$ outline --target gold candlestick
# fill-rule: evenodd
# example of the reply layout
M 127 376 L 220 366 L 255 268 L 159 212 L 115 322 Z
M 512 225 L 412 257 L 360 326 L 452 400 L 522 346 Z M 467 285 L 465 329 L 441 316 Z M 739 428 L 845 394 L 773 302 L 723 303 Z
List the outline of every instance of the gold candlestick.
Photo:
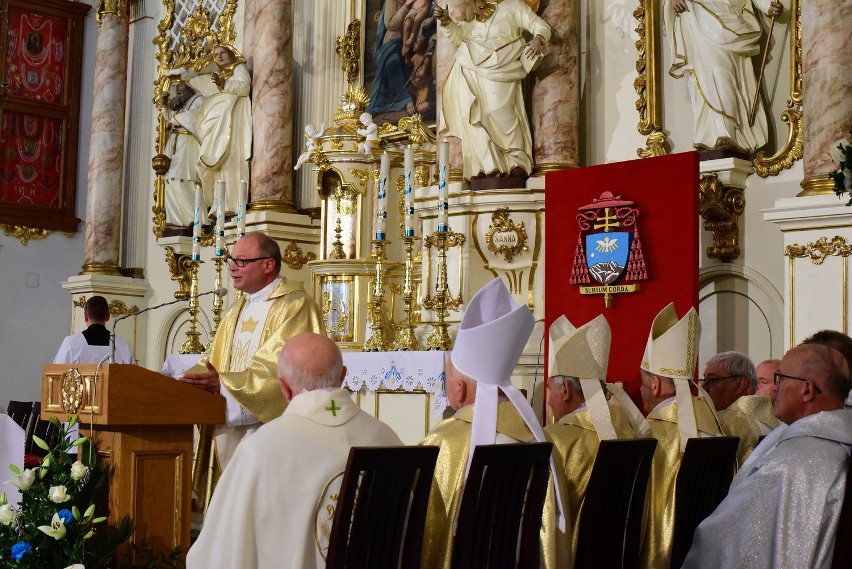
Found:
M 376 263 L 376 275 L 373 300 L 369 305 L 371 317 L 371 335 L 364 346 L 363 351 L 387 351 L 388 347 L 387 331 L 386 331 L 383 323 L 384 301 L 384 266 L 385 248 L 388 241 L 381 239 L 371 241 L 375 247 Z
M 335 240 L 332 244 L 332 249 L 329 255 L 329 259 L 346 259 L 347 256 L 343 248 L 343 244 L 341 240 L 342 234 L 341 222 L 340 217 L 337 216 L 335 228 Z
M 224 302 L 223 297 L 214 294 L 213 310 L 212 308 L 214 325 L 211 335 L 211 340 L 216 333 L 221 320 Z M 218 289 L 222 287 L 222 268 L 225 263 L 225 256 L 214 257 L 215 271 L 215 288 Z
M 415 331 L 416 322 L 414 320 L 415 305 L 416 297 L 414 285 L 414 243 L 417 237 L 411 236 L 405 236 L 403 239 L 405 243 L 406 252 L 404 285 L 403 287 L 404 309 L 406 316 L 405 321 L 394 345 L 394 350 L 401 351 L 415 351 L 419 349 Z
M 189 301 L 190 323 L 190 328 L 186 334 L 186 338 L 179 351 L 180 354 L 199 354 L 204 351 L 204 347 L 200 342 L 200 333 L 197 329 L 199 306 L 198 296 L 199 290 L 199 280 L 198 276 L 200 261 L 192 261 L 192 272 Z
M 453 233 L 448 227 L 447 231 L 435 231 L 431 236 L 427 237 L 427 246 L 436 245 L 438 250 L 438 271 L 435 292 L 434 296 L 427 296 L 422 299 L 422 304 L 425 308 L 434 310 L 438 321 L 433 325 L 433 329 L 426 341 L 426 349 L 431 350 L 449 351 L 453 344 L 448 333 L 448 326 L 446 318 L 450 308 L 457 309 L 460 304 L 460 299 L 453 299 L 449 291 L 447 273 L 447 250 L 449 246 L 460 245 L 464 240 L 464 235 Z

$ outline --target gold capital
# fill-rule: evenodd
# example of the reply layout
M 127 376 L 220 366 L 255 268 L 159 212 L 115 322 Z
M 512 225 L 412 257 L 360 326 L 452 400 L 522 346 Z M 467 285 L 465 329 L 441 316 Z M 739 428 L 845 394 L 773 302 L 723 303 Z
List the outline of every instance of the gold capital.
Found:
M 129 13 L 128 10 L 128 0 L 98 0 L 98 5 L 96 17 L 99 27 L 102 25 L 104 16 L 111 14 L 120 17 L 127 17 Z

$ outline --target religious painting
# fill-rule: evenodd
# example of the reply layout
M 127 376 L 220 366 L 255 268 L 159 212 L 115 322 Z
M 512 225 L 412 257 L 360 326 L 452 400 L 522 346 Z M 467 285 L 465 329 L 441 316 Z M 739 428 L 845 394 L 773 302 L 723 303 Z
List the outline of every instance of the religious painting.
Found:
M 437 39 L 437 20 L 433 15 L 433 0 L 367 0 L 365 23 L 364 85 L 370 96 L 369 110 L 376 124 L 395 123 L 403 117 L 419 113 L 426 124 L 434 124 L 436 115 L 435 62 L 434 56 Z
M 0 25 L 0 37 L 6 38 L 0 72 L 3 79 L 3 97 L 0 103 L 0 223 L 15 227 L 76 232 L 80 221 L 75 215 L 76 199 L 77 143 L 78 138 L 80 83 L 84 18 L 91 6 L 68 0 L 8 0 L 7 16 Z

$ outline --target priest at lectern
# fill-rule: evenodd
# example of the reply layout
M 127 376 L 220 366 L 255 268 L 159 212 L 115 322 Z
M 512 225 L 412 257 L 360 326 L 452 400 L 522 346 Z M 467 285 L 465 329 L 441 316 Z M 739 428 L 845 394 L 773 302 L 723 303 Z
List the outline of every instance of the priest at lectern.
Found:
M 220 324 L 211 347 L 201 362 L 181 376 L 177 380 L 224 396 L 227 404 L 226 423 L 215 428 L 215 460 L 201 451 L 210 447 L 202 439 L 197 455 L 193 484 L 198 495 L 205 496 L 205 505 L 209 500 L 209 492 L 220 471 L 225 468 L 241 439 L 261 425 L 280 416 L 287 405 L 276 380 L 276 365 L 278 354 L 287 340 L 304 332 L 324 333 L 321 311 L 299 282 L 291 282 L 280 276 L 281 256 L 279 245 L 267 235 L 250 232 L 236 242 L 228 259 L 228 266 L 235 288 L 243 292 L 243 298 L 230 308 Z

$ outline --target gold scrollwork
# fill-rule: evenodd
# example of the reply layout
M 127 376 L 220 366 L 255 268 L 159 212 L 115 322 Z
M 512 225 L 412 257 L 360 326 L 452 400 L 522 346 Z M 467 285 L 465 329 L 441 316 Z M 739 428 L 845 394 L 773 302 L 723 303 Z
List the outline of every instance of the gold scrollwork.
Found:
M 96 20 L 99 27 L 102 25 L 104 16 L 111 14 L 120 17 L 126 17 L 129 15 L 128 8 L 128 0 L 98 0 L 98 7 L 96 13 Z
M 666 136 L 663 131 L 660 109 L 660 87 L 656 42 L 656 35 L 658 12 L 658 3 L 653 0 L 639 0 L 639 6 L 632 12 L 637 21 L 636 31 L 640 37 L 635 43 L 638 53 L 638 58 L 636 64 L 637 76 L 634 82 L 634 88 L 638 96 L 636 107 L 640 117 L 637 129 L 642 135 L 650 135 L 646 142 L 646 147 L 637 149 L 637 154 L 641 157 L 659 156 L 667 154 L 666 147 Z
M 507 263 L 511 263 L 516 255 L 528 251 L 527 240 L 527 233 L 523 222 L 516 224 L 510 217 L 509 207 L 504 207 L 496 210 L 492 215 L 492 223 L 486 232 L 485 239 L 488 250 L 497 255 L 502 255 Z
M 798 110 L 789 108 L 781 114 L 781 120 L 789 125 L 787 141 L 781 149 L 774 155 L 767 157 L 764 151 L 758 152 L 753 161 L 756 174 L 761 177 L 773 176 L 779 174 L 782 170 L 791 168 L 796 161 L 803 157 L 803 135 L 802 112 Z
M 194 264 L 190 255 L 180 254 L 176 254 L 171 246 L 165 247 L 166 256 L 166 260 L 172 280 L 177 282 L 180 289 L 173 294 L 176 299 L 185 299 L 189 298 Z
M 120 300 L 114 300 L 109 303 L 109 309 L 110 315 L 114 318 L 121 316 L 134 314 L 138 313 L 140 309 L 135 305 L 128 307 L 127 304 Z
M 4 225 L 2 227 L 4 234 L 10 237 L 19 239 L 22 245 L 26 246 L 31 239 L 44 239 L 52 232 L 45 229 L 40 229 L 14 225 Z
M 344 331 L 348 322 L 348 314 L 346 310 L 346 306 L 341 299 L 332 299 L 330 292 L 323 292 L 321 296 L 321 310 L 324 322 L 328 323 L 331 322 L 329 316 L 332 312 L 337 314 L 337 319 L 334 325 L 327 327 L 327 332 L 332 333 L 340 333 Z
M 849 257 L 852 252 L 852 245 L 847 245 L 845 238 L 840 236 L 836 236 L 831 239 L 824 237 L 819 238 L 816 242 L 803 245 L 795 244 L 788 245 L 785 250 L 785 255 L 791 259 L 796 258 L 808 258 L 816 265 L 821 265 L 827 256 L 832 256 Z
M 353 85 L 358 78 L 360 67 L 360 47 L 361 23 L 359 19 L 354 19 L 348 24 L 346 33 L 344 36 L 336 38 L 336 52 L 341 61 L 341 66 L 346 75 L 347 84 Z
M 84 391 L 84 383 L 82 375 L 77 368 L 72 368 L 63 374 L 61 382 L 61 402 L 63 413 L 76 414 L 82 406 Z
M 358 180 L 360 185 L 366 193 L 368 177 L 369 175 L 367 170 L 360 169 L 356 169 L 352 168 L 354 169 L 350 169 L 350 173 L 354 175 Z
M 397 128 L 400 132 L 408 133 L 408 143 L 416 146 L 421 144 L 426 141 L 435 142 L 436 138 L 436 134 L 424 125 L 420 114 L 415 113 L 414 115 L 403 117 L 398 121 Z
M 706 248 L 706 254 L 711 258 L 716 258 L 728 263 L 740 256 L 739 240 L 738 217 L 744 211 L 745 201 L 743 189 L 724 185 L 720 182 L 716 173 L 712 172 L 701 176 L 699 184 L 700 197 L 699 214 L 704 219 L 703 228 L 713 234 L 713 245 Z
M 290 268 L 294 270 L 301 270 L 307 262 L 317 259 L 315 252 L 304 253 L 295 240 L 292 240 L 282 255 L 282 261 Z

